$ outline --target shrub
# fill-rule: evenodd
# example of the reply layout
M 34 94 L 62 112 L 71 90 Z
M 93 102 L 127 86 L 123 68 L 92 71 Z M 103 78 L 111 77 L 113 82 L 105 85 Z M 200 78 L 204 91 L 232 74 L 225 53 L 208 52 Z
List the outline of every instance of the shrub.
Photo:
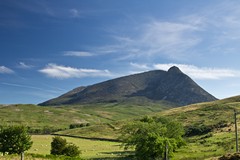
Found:
M 208 133 L 212 131 L 212 127 L 211 126 L 207 126 L 203 124 L 197 125 L 196 123 L 195 125 L 189 126 L 188 125 L 185 129 L 185 136 L 189 137 L 192 136 L 199 135 L 203 135 Z
M 90 123 L 81 123 L 79 124 L 71 124 L 69 125 L 69 129 L 80 128 L 90 126 Z
M 80 156 L 79 155 L 81 152 L 78 147 L 79 146 L 74 145 L 76 144 L 70 143 L 65 147 L 64 151 L 63 149 L 63 154 L 67 156 L 74 157 Z
M 63 155 L 63 152 L 66 147 L 67 143 L 66 139 L 64 139 L 58 136 L 54 136 L 56 137 L 53 137 L 53 141 L 51 143 L 51 154 L 56 155 Z
M 56 137 L 53 137 L 53 141 L 51 143 L 51 154 L 54 155 L 63 155 L 73 157 L 78 157 L 81 152 L 77 146 L 75 144 L 71 143 L 67 143 L 66 139 L 64 139 L 58 136 L 54 136 Z

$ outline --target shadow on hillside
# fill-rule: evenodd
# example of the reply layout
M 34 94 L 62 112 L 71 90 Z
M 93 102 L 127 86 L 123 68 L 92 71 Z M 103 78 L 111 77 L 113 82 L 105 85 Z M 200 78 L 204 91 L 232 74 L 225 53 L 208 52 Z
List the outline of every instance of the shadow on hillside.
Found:
M 101 154 L 109 155 L 109 157 L 95 158 L 90 159 L 92 160 L 132 160 L 133 158 L 133 153 L 135 152 L 131 151 L 122 151 L 120 152 L 101 152 Z M 119 157 L 110 157 L 110 155 L 116 155 Z

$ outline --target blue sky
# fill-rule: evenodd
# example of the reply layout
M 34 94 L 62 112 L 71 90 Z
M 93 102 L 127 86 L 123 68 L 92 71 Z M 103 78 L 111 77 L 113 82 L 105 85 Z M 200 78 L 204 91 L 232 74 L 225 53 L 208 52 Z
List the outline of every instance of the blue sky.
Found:
M 224 98 L 239 95 L 240 91 L 240 29 L 240 0 L 213 0 L 209 1 L 187 0 L 120 0 L 60 0 L 26 0 L 22 1 L 16 0 L 0 0 L 0 104 L 27 103 L 32 103 L 36 104 L 58 96 L 76 87 L 89 85 L 106 80 L 122 76 L 156 69 L 167 70 L 173 65 L 177 66 L 206 90 L 218 98 Z

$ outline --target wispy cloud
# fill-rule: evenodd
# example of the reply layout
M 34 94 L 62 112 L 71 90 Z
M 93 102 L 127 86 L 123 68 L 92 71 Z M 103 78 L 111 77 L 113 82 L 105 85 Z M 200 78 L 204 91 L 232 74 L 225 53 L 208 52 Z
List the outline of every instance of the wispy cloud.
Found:
M 239 52 L 240 48 L 238 44 L 240 43 L 240 30 L 239 32 L 240 24 L 240 10 L 239 12 L 240 5 L 239 1 L 224 1 L 217 4 L 211 5 L 196 13 L 181 18 L 183 23 L 189 23 L 197 25 L 202 30 L 201 34 L 196 34 L 196 36 L 202 39 L 203 44 L 199 50 L 198 48 L 198 52 L 202 51 L 208 54 L 216 54 L 218 55 L 235 54 Z
M 214 80 L 227 78 L 240 77 L 240 71 L 236 70 L 220 68 L 198 67 L 193 65 L 181 64 L 175 64 L 169 63 L 171 64 L 156 64 L 152 66 L 156 69 L 167 70 L 171 67 L 174 66 L 180 67 L 178 68 L 191 77 L 195 79 L 212 79 Z
M 192 78 L 198 80 L 218 80 L 228 78 L 239 78 L 240 76 L 240 71 L 231 69 L 221 68 L 202 67 L 198 67 L 194 65 L 182 64 L 169 63 L 167 64 L 146 64 L 130 63 L 130 65 L 139 71 L 157 70 L 161 70 L 168 71 L 172 66 L 176 66 L 184 73 L 188 75 Z
M 87 57 L 95 55 L 89 52 L 77 51 L 64 51 L 64 56 L 70 56 L 83 57 Z
M 18 87 L 30 89 L 38 90 L 46 92 L 55 93 L 59 93 L 55 90 L 49 90 L 41 88 L 28 85 L 19 84 L 13 83 L 9 83 L 3 82 L 0 84 L 4 85 L 16 87 Z
M 117 41 L 116 44 L 106 46 L 99 49 L 100 51 L 104 51 L 108 53 L 120 53 L 121 57 L 120 60 L 127 59 L 145 58 L 148 57 L 152 58 L 161 57 L 166 57 L 169 59 L 177 60 L 186 58 L 186 52 L 189 53 L 192 48 L 196 46 L 201 42 L 201 38 L 195 35 L 199 32 L 201 32 L 201 28 L 199 28 L 197 24 L 191 23 L 175 22 L 156 20 L 152 20 L 144 25 L 139 25 L 138 30 L 133 32 L 137 34 L 130 36 L 126 36 L 116 35 L 112 37 Z
M 71 15 L 71 17 L 75 18 L 80 16 L 80 14 L 78 10 L 74 8 L 72 9 L 69 10 L 69 11 Z
M 14 6 L 15 5 L 20 8 L 33 13 L 41 14 L 45 14 L 51 16 L 55 16 L 55 13 L 51 7 L 50 9 L 48 2 L 46 1 L 40 1 L 32 0 L 31 3 L 22 3 L 18 1 L 15 0 L 14 2 Z
M 145 59 L 150 62 L 158 58 L 162 58 L 174 61 L 180 61 L 184 63 L 189 62 L 194 58 L 199 57 L 206 57 L 206 54 L 218 56 L 219 55 L 235 54 L 239 53 L 240 49 L 239 42 L 240 44 L 240 10 L 239 12 L 240 4 L 238 1 L 221 1 L 221 3 L 209 5 L 208 7 L 202 8 L 196 12 L 191 14 L 177 16 L 170 20 L 151 18 L 150 20 L 137 22 L 125 30 L 119 29 L 119 32 L 114 32 L 112 36 L 116 41 L 112 45 L 102 46 L 96 49 L 99 52 L 111 53 L 119 56 L 116 59 L 121 60 Z
M 19 62 L 19 65 L 16 67 L 23 69 L 30 69 L 34 67 L 35 66 L 29 65 L 23 62 Z
M 94 77 L 110 77 L 113 75 L 109 72 L 111 71 L 106 70 L 88 69 L 75 68 L 61 65 L 58 65 L 50 63 L 44 68 L 38 71 L 42 73 L 43 73 L 48 76 L 54 78 L 62 79 L 73 78 Z
M 143 70 L 147 70 L 152 69 L 146 64 L 140 64 L 131 62 L 130 65 L 135 68 L 138 69 Z
M 0 66 L 0 73 L 3 74 L 11 74 L 15 72 L 11 69 L 4 66 Z

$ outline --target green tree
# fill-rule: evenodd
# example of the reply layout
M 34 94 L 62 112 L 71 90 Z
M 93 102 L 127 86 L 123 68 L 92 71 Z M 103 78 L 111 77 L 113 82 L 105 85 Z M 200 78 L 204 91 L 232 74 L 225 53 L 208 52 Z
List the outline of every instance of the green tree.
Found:
M 28 134 L 27 129 L 25 126 L 10 126 L 6 127 L 2 127 L 0 130 L 0 153 L 1 151 L 4 155 L 7 151 L 8 154 L 20 154 L 21 156 L 21 160 L 25 159 L 24 158 L 24 151 L 25 151 L 31 148 L 33 142 L 31 140 L 31 136 Z
M 51 154 L 56 155 L 63 155 L 63 152 L 66 147 L 67 143 L 66 139 L 64 139 L 59 136 L 55 136 L 54 138 L 53 136 L 53 141 L 51 143 Z
M 78 157 L 81 152 L 77 146 L 75 144 L 71 143 L 67 143 L 66 139 L 64 139 L 59 136 L 55 136 L 54 138 L 53 136 L 53 141 L 51 143 L 51 154 L 56 155 L 64 155 L 72 157 Z
M 184 144 L 184 141 L 182 137 L 184 134 L 184 130 L 182 126 L 178 123 L 165 118 L 146 118 L 146 117 L 141 120 L 136 122 L 130 123 L 123 127 L 122 132 L 120 139 L 123 143 L 123 145 L 126 149 L 132 146 L 135 150 L 135 154 L 138 160 L 153 160 L 163 158 L 165 154 L 166 150 L 166 145 L 167 147 L 167 154 L 171 157 L 173 156 L 173 152 Z

